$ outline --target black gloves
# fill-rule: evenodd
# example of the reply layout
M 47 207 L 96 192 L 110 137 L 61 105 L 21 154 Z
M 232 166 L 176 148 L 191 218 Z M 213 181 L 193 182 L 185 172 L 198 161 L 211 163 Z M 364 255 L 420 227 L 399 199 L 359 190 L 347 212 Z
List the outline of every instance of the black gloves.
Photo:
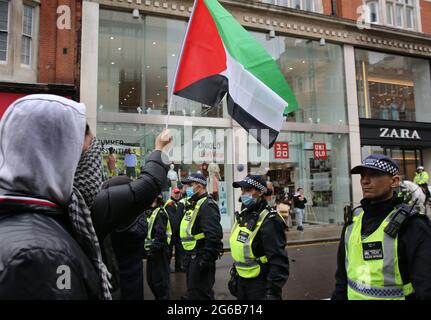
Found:
M 238 285 L 238 274 L 234 266 L 233 265 L 230 271 L 230 275 L 231 277 L 228 283 L 228 288 L 233 297 L 237 297 Z
M 281 300 L 281 290 L 279 289 L 267 289 L 264 300 Z

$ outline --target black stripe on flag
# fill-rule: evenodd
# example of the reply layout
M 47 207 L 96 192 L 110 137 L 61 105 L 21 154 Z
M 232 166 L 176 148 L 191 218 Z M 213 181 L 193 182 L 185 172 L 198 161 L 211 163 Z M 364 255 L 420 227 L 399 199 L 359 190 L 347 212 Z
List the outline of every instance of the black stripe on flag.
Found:
M 236 103 L 228 93 L 227 102 L 228 112 L 234 120 L 235 120 L 250 134 L 260 143 L 269 149 L 272 147 L 276 140 L 279 132 L 269 127 L 255 118 Z
M 213 107 L 218 106 L 228 90 L 228 81 L 226 77 L 218 74 L 200 80 L 174 93 L 176 95 L 202 103 Z

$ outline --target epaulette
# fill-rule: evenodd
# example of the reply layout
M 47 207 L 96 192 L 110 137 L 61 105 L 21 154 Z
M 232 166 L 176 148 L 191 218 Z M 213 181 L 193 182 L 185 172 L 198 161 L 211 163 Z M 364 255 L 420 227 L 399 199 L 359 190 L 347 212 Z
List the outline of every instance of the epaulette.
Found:
M 345 225 L 351 225 L 349 224 L 353 223 L 353 217 L 360 214 L 360 213 L 363 209 L 362 206 L 359 206 L 352 209 L 351 208 L 350 206 L 346 206 L 344 209 L 344 221 Z

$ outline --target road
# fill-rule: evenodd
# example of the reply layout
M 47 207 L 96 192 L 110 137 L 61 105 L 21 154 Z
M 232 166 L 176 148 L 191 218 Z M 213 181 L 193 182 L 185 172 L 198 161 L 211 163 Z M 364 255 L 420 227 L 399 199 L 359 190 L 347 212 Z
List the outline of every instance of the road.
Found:
M 330 297 L 335 284 L 334 276 L 336 268 L 336 255 L 338 246 L 338 242 L 333 242 L 329 243 L 319 243 L 304 245 L 287 246 L 290 264 L 290 275 L 287 283 L 283 289 L 283 299 L 288 300 L 309 300 L 326 299 Z M 232 265 L 232 260 L 228 251 L 217 263 L 216 278 L 214 289 L 217 300 L 235 299 L 228 291 L 227 284 L 229 277 L 229 271 Z M 185 273 L 171 273 L 171 298 L 177 300 L 186 293 Z M 154 299 L 145 279 L 144 296 L 146 301 Z

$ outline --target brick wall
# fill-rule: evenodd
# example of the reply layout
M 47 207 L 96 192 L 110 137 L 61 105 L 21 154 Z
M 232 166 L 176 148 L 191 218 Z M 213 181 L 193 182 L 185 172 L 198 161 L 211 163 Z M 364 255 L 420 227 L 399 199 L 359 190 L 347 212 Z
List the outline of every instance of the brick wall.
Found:
M 45 83 L 76 84 L 79 75 L 78 54 L 78 45 L 80 38 L 79 34 L 80 30 L 81 4 L 81 0 L 53 0 L 49 1 L 41 1 L 40 12 L 39 52 L 38 75 L 38 83 Z M 57 8 L 62 5 L 70 6 L 71 12 L 71 28 L 62 30 L 57 28 L 57 20 L 60 14 L 57 14 Z
M 420 0 L 421 13 L 422 31 L 423 32 L 431 35 L 431 1 Z

